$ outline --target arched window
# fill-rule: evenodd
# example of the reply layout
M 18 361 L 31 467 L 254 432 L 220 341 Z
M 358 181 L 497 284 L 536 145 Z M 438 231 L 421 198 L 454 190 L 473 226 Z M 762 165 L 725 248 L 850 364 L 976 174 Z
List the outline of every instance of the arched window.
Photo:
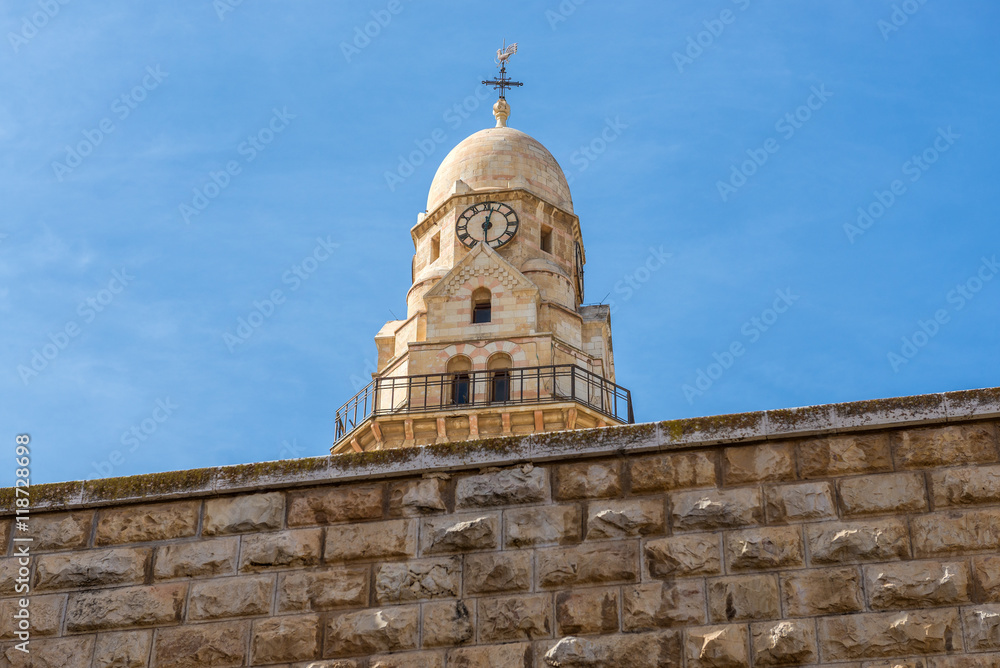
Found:
M 472 369 L 472 365 L 471 360 L 467 357 L 459 355 L 450 359 L 447 366 L 448 373 L 451 374 L 451 403 L 455 405 L 462 405 L 470 403 L 471 395 L 471 390 L 470 373 Z
M 510 401 L 511 397 L 511 375 L 512 361 L 509 355 L 502 353 L 497 353 L 488 360 L 487 367 L 490 373 L 490 384 L 489 386 L 491 402 L 503 402 Z
M 473 292 L 472 299 L 472 323 L 475 324 L 491 322 L 491 292 L 486 288 L 478 288 Z

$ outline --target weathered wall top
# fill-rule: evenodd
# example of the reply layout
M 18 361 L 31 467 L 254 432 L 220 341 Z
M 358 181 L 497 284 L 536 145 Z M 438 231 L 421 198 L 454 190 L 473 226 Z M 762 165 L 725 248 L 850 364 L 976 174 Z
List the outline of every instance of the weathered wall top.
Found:
M 329 483 L 508 465 L 529 461 L 542 462 L 571 457 L 596 457 L 616 454 L 675 450 L 719 444 L 733 444 L 919 425 L 923 423 L 959 422 L 1000 417 L 1000 387 L 688 419 L 594 429 L 509 437 L 450 444 L 199 469 L 114 478 L 37 485 L 32 488 L 32 510 L 84 508 L 182 498 L 191 498 Z M 13 515 L 13 488 L 0 489 L 0 517 Z

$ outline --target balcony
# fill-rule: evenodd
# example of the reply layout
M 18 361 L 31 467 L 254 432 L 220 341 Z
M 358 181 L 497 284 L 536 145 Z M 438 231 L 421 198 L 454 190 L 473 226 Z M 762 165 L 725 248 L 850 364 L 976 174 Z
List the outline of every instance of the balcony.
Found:
M 335 443 L 339 444 L 350 438 L 366 421 L 391 423 L 403 417 L 407 430 L 403 442 L 413 442 L 413 419 L 430 418 L 430 413 L 450 415 L 463 412 L 508 414 L 501 421 L 503 433 L 511 433 L 510 416 L 511 411 L 525 412 L 521 407 L 549 404 L 567 404 L 580 407 L 595 418 L 594 423 L 634 423 L 630 391 L 577 365 L 554 365 L 538 367 L 523 367 L 498 370 L 377 378 L 337 410 Z M 472 420 L 471 438 L 478 436 L 478 420 Z M 539 429 L 539 417 L 533 417 L 535 428 L 527 431 L 545 431 L 544 425 Z M 563 428 L 574 428 L 575 419 L 563 423 Z M 438 426 L 438 443 L 442 438 Z

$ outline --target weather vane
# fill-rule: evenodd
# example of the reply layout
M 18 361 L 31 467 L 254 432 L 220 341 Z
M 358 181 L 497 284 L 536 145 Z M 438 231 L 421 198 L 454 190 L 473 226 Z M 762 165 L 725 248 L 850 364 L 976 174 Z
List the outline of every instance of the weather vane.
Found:
M 517 42 L 507 46 L 504 39 L 504 46 L 497 51 L 497 55 L 495 62 L 500 69 L 499 75 L 496 79 L 487 81 L 485 80 L 480 83 L 490 85 L 499 90 L 499 99 L 505 100 L 505 89 L 511 87 L 519 87 L 523 85 L 521 82 L 512 81 L 507 78 L 506 67 L 507 62 L 510 57 L 517 52 Z

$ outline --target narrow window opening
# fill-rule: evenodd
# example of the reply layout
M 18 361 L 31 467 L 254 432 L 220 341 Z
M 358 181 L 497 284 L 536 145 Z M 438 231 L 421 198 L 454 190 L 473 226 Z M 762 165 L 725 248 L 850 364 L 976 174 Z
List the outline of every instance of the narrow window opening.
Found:
M 511 373 L 512 361 L 510 357 L 503 353 L 498 353 L 491 358 L 488 362 L 489 378 L 489 400 L 492 402 L 505 402 L 510 401 L 511 395 Z
M 540 246 L 542 251 L 552 254 L 552 228 L 542 226 L 541 231 Z
M 440 256 L 440 233 L 438 232 L 433 235 L 430 242 L 430 263 L 435 262 Z
M 471 362 L 467 357 L 461 356 L 457 356 L 448 361 L 448 370 L 451 375 L 451 398 L 451 403 L 455 405 L 463 405 L 471 403 L 471 378 L 470 374 L 472 366 Z
M 479 288 L 473 293 L 472 300 L 472 324 L 491 323 L 491 295 L 490 291 L 484 288 Z

